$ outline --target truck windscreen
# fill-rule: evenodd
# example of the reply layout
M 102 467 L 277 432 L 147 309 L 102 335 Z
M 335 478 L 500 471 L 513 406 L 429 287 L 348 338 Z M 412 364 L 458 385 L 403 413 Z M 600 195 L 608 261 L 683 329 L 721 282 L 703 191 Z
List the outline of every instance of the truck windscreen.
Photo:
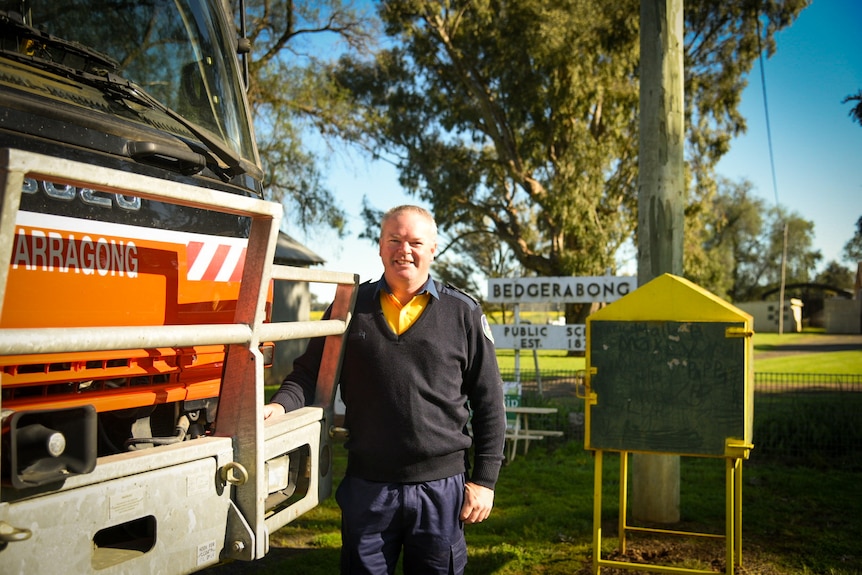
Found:
M 122 0 L 0 0 L 0 10 L 4 16 L 3 53 L 27 60 L 34 65 L 52 66 L 53 73 L 83 74 L 130 82 L 140 87 L 163 107 L 220 139 L 219 143 L 233 154 L 252 162 L 256 161 L 251 129 L 242 99 L 243 87 L 233 60 L 236 56 L 234 29 L 227 29 L 214 15 L 220 7 L 217 0 L 140 0 L 133 2 Z

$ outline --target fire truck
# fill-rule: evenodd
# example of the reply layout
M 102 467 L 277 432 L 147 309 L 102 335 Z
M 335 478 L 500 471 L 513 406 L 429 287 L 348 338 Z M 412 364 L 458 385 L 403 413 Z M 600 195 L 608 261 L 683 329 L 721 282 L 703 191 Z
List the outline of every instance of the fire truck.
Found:
M 258 560 L 268 552 L 268 535 L 317 505 L 331 490 L 332 407 L 344 340 L 358 281 L 357 275 L 272 264 L 283 213 L 281 204 L 263 200 L 261 169 L 245 92 L 243 18 L 220 0 L 0 0 L 0 401 L 2 437 L 0 444 L 0 572 L 6 574 L 189 573 L 230 560 Z M 264 374 L 277 341 L 325 336 L 326 348 L 313 405 L 263 422 Z M 312 322 L 272 322 L 273 280 L 336 284 L 329 319 Z

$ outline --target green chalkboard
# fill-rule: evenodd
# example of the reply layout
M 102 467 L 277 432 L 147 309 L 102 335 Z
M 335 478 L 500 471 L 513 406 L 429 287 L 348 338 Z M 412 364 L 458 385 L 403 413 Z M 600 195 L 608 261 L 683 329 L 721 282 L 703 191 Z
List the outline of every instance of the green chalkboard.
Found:
M 744 328 L 744 323 L 648 321 L 592 321 L 589 345 L 590 367 L 596 369 L 590 378 L 590 387 L 597 401 L 590 407 L 590 433 L 587 448 L 622 451 L 638 451 L 690 455 L 723 456 L 727 438 L 745 439 L 746 395 L 745 337 L 726 337 L 727 327 Z

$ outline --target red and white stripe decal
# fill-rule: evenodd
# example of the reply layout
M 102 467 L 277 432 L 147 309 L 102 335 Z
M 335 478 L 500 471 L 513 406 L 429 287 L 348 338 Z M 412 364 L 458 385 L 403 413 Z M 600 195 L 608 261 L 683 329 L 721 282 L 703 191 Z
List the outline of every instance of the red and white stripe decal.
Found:
M 192 241 L 187 244 L 187 259 L 189 268 L 187 278 L 191 281 L 210 281 L 231 282 L 240 280 L 244 266 L 246 247 L 237 245 L 222 244 L 214 242 L 206 242 Z

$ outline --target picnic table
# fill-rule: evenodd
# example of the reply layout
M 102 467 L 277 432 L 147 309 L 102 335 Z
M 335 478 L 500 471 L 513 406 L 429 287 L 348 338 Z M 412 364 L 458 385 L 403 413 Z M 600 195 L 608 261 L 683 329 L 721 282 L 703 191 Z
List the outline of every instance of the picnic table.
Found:
M 559 437 L 563 435 L 563 431 L 530 428 L 530 417 L 534 415 L 548 415 L 557 413 L 558 409 L 547 407 L 536 407 L 506 406 L 506 412 L 515 415 L 514 422 L 511 428 L 507 430 L 506 438 L 509 443 L 509 448 L 508 461 L 513 461 L 517 452 L 518 441 L 523 441 L 524 447 L 524 456 L 528 453 L 530 441 L 541 440 L 548 436 Z

